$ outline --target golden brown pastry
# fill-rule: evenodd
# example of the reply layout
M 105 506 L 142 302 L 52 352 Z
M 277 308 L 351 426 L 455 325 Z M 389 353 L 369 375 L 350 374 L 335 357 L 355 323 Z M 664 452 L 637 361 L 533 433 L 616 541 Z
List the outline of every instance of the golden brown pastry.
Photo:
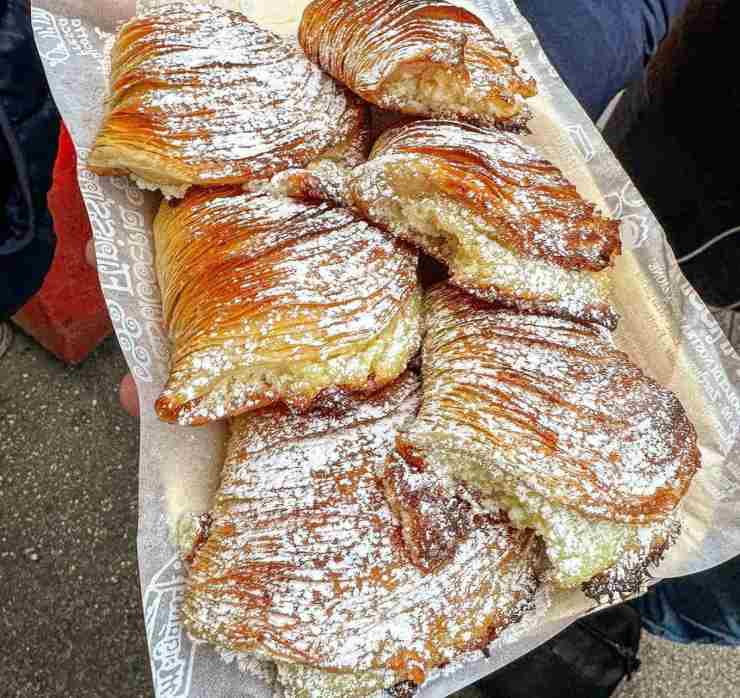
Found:
M 450 122 L 420 121 L 386 133 L 374 145 L 369 163 L 357 167 L 350 175 L 348 197 L 353 206 L 373 222 L 420 246 L 426 253 L 448 264 L 453 283 L 484 299 L 504 303 L 519 310 L 539 312 L 614 326 L 617 320 L 609 299 L 610 280 L 605 270 L 620 251 L 618 223 L 600 216 L 578 193 L 557 168 L 513 136 Z
M 618 320 L 610 300 L 609 268 L 621 249 L 618 222 L 600 216 L 555 167 L 514 136 L 458 123 L 428 120 L 415 122 L 387 132 L 373 146 L 369 161 L 352 169 L 348 174 L 338 168 L 284 171 L 273 180 L 272 189 L 296 198 L 335 200 L 352 208 L 373 223 L 413 243 L 448 266 L 452 283 L 484 299 L 520 310 L 597 323 L 613 329 Z
M 443 0 L 314 0 L 305 8 L 299 31 L 299 40 L 309 58 L 364 99 L 384 109 L 421 115 L 455 119 L 512 130 L 523 130 L 531 115 L 523 100 L 536 94 L 536 83 L 520 66 L 505 44 L 491 33 L 475 15 Z
M 408 372 L 395 383 L 370 397 L 344 396 L 300 416 L 279 405 L 233 421 L 221 485 L 217 495 L 208 540 L 195 555 L 184 600 L 183 615 L 187 629 L 195 637 L 224 648 L 343 675 L 373 674 L 387 687 L 405 679 L 421 684 L 428 672 L 465 652 L 486 647 L 492 638 L 532 606 L 541 549 L 531 533 L 521 533 L 492 521 L 476 527 L 441 571 L 425 576 L 406 557 L 398 529 L 375 476 L 392 451 L 399 426 L 418 408 L 418 378 Z M 367 687 L 370 676 L 354 678 Z
M 498 507 L 505 507 L 512 525 L 536 530 L 545 543 L 547 556 L 551 563 L 550 576 L 555 585 L 564 588 L 581 587 L 587 595 L 600 601 L 604 598 L 622 598 L 638 592 L 649 578 L 649 568 L 658 564 L 664 552 L 673 545 L 680 531 L 680 516 L 677 508 L 666 518 L 640 523 L 626 523 L 594 517 L 555 501 L 551 501 L 521 484 L 512 484 L 512 488 L 502 487 L 493 503 Z
M 162 189 L 166 194 L 181 196 L 190 185 L 209 186 L 263 179 L 287 167 L 302 167 L 323 154 L 359 162 L 366 152 L 367 112 L 358 100 L 307 60 L 299 48 L 248 20 L 243 14 L 212 6 L 171 3 L 158 13 L 134 19 L 123 26 L 114 46 L 111 61 L 110 95 L 104 121 L 89 157 L 88 166 L 100 175 L 131 174 L 142 187 Z
M 416 272 L 417 254 L 388 234 L 368 225 L 350 212 L 325 203 L 313 204 L 243 192 L 236 188 L 194 190 L 174 205 L 164 201 L 154 223 L 157 274 L 162 295 L 165 325 L 171 341 L 170 377 L 155 409 L 163 420 L 197 425 L 281 401 L 303 410 L 322 391 L 339 387 L 363 391 L 376 389 L 400 376 L 420 345 L 420 292 Z
M 428 469 L 448 483 L 448 491 L 459 483 L 503 505 L 515 525 L 535 528 L 545 538 L 550 558 L 556 566 L 556 582 L 571 587 L 607 569 L 654 524 L 661 524 L 673 513 L 701 463 L 694 429 L 676 397 L 640 371 L 623 352 L 618 351 L 606 329 L 555 318 L 520 314 L 491 306 L 448 284 L 435 287 L 425 298 L 426 332 L 423 347 L 423 399 L 417 418 L 399 435 L 399 450 L 418 469 Z
M 400 523 L 404 545 L 411 562 L 424 572 L 435 571 L 448 562 L 472 530 L 481 523 L 481 512 L 486 512 L 490 520 L 516 525 L 522 529 L 536 529 L 544 540 L 550 564 L 549 577 L 556 585 L 563 588 L 581 587 L 585 594 L 599 602 L 623 600 L 642 590 L 650 575 L 649 568 L 658 566 L 664 554 L 676 541 L 681 529 L 680 518 L 675 510 L 667 519 L 638 525 L 592 520 L 576 512 L 543 499 L 523 488 L 518 488 L 521 499 L 500 493 L 494 500 L 459 484 L 444 480 L 423 462 L 412 465 L 395 453 L 389 457 L 380 480 L 394 516 Z M 511 518 L 501 509 L 502 505 L 508 507 Z

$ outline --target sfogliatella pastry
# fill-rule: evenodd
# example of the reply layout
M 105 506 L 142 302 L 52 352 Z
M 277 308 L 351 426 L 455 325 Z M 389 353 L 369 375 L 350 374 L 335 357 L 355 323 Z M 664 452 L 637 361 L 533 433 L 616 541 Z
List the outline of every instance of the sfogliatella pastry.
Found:
M 349 179 L 349 201 L 371 221 L 412 242 L 448 265 L 453 283 L 486 300 L 500 302 L 520 310 L 538 312 L 614 326 L 618 320 L 610 302 L 610 282 L 607 269 L 620 251 L 618 222 L 600 216 L 555 167 L 514 136 L 450 122 L 421 121 L 387 132 L 375 143 L 369 162 L 354 169 Z
M 505 44 L 488 30 L 481 20 L 466 10 L 441 0 L 314 0 L 305 8 L 299 31 L 299 40 L 309 58 L 364 99 L 384 109 L 426 116 L 455 119 L 512 130 L 523 130 L 531 115 L 524 99 L 537 93 L 535 82 L 520 66 Z
M 110 89 L 104 121 L 89 157 L 89 168 L 101 175 L 129 174 L 144 188 L 159 188 L 169 195 L 181 196 L 188 187 L 238 183 L 265 178 L 287 167 L 303 167 L 322 155 L 358 162 L 366 153 L 367 111 L 360 101 L 307 60 L 300 49 L 250 21 L 243 14 L 208 5 L 175 2 L 155 14 L 133 19 L 122 28 L 112 51 Z
M 295 694 L 306 696 L 358 696 L 407 680 L 419 685 L 433 668 L 446 664 L 463 654 L 486 647 L 494 637 L 531 607 L 541 563 L 541 547 L 532 532 L 519 532 L 484 516 L 444 566 L 433 574 L 423 574 L 407 558 L 398 529 L 376 475 L 393 451 L 398 429 L 418 408 L 418 378 L 410 372 L 372 397 L 349 396 L 318 404 L 310 413 L 298 415 L 279 405 L 233 420 L 226 460 L 207 541 L 194 556 L 183 606 L 183 617 L 190 634 L 217 646 L 299 667 L 280 669 Z M 300 693 L 301 682 L 319 689 Z
M 643 550 L 647 559 L 675 539 L 675 524 L 669 522 L 700 464 L 696 433 L 676 396 L 647 377 L 617 348 L 604 328 L 538 315 L 524 315 L 489 305 L 445 283 L 434 288 L 425 298 L 426 331 L 423 348 L 423 399 L 417 418 L 399 435 L 399 450 L 416 468 L 430 470 L 454 488 L 460 483 L 504 507 L 514 525 L 535 528 L 544 538 L 554 569 L 555 581 L 562 586 L 574 586 L 608 570 L 630 551 Z M 624 563 L 634 567 L 634 555 Z
M 609 268 L 621 249 L 618 222 L 601 216 L 564 177 L 560 170 L 512 135 L 453 122 L 421 120 L 384 133 L 374 145 L 369 160 L 347 172 L 339 169 L 291 170 L 280 173 L 272 181 L 271 190 L 300 199 L 338 201 L 383 228 L 408 241 L 447 265 L 452 283 L 485 300 L 503 304 L 523 312 L 534 312 L 615 327 L 618 319 L 610 300 Z
M 360 391 L 371 391 L 399 377 L 420 346 L 421 300 L 417 276 L 417 256 L 414 250 L 348 212 L 325 203 L 306 203 L 227 188 L 193 191 L 176 203 L 163 202 L 154 224 L 157 275 L 162 295 L 165 325 L 171 342 L 170 376 L 155 409 L 162 420 L 199 425 L 280 401 L 305 410 L 320 392 L 340 387 Z

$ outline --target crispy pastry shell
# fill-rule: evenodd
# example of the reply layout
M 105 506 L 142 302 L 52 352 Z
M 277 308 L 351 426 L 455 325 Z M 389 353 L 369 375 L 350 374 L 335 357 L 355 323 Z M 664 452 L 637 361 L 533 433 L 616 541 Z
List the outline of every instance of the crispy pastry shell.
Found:
M 396 450 L 387 459 L 379 479 L 392 513 L 400 525 L 405 548 L 410 561 L 424 573 L 434 573 L 454 558 L 457 550 L 474 528 L 492 523 L 508 523 L 507 519 L 499 513 L 486 516 L 484 522 L 476 512 L 468 492 L 459 485 L 451 488 L 432 471 L 414 467 L 402 458 Z
M 494 36 L 476 16 L 466 10 L 441 0 L 314 0 L 305 9 L 299 31 L 299 40 L 309 58 L 364 99 L 385 109 L 421 115 L 455 119 L 513 130 L 524 129 L 531 114 L 522 99 L 536 94 L 536 86 L 501 40 Z
M 353 163 L 362 159 L 368 127 L 367 110 L 359 101 L 309 62 L 299 49 L 247 19 L 243 14 L 209 6 L 172 3 L 161 13 L 133 19 L 122 27 L 112 51 L 110 93 L 105 118 L 87 162 L 91 169 L 101 175 L 130 174 L 145 188 L 161 188 L 168 194 L 181 195 L 191 185 L 207 186 L 263 179 L 287 167 L 303 167 L 326 151 L 339 146 Z
M 418 416 L 399 437 L 399 446 L 407 459 L 489 495 L 517 493 L 517 487 L 524 487 L 549 501 L 596 520 L 639 524 L 663 520 L 675 509 L 701 462 L 694 429 L 677 398 L 646 375 L 615 347 L 606 329 L 548 317 L 522 315 L 490 307 L 450 285 L 439 285 L 425 296 L 426 331 L 423 348 L 423 400 Z
M 311 204 L 247 193 L 233 187 L 210 190 L 194 190 L 175 204 L 164 201 L 154 223 L 157 273 L 163 300 L 164 318 L 172 347 L 170 377 L 155 407 L 161 419 L 188 424 L 201 424 L 281 401 L 303 409 L 322 391 L 340 387 L 361 391 L 374 390 L 399 376 L 420 345 L 420 291 L 416 274 L 417 254 L 387 234 L 366 224 L 348 211 L 325 204 Z
M 465 652 L 481 648 L 530 606 L 536 586 L 541 548 L 532 535 L 493 523 L 475 529 L 442 571 L 426 576 L 409 562 L 376 474 L 393 450 L 396 433 L 418 406 L 418 379 L 410 373 L 371 398 L 351 397 L 321 406 L 309 414 L 298 415 L 278 406 L 235 420 L 208 541 L 197 551 L 183 605 L 185 624 L 193 635 L 222 647 L 339 673 L 384 672 L 388 685 L 405 679 L 420 684 L 429 670 L 446 663 Z
M 421 248 L 425 252 L 448 266 L 452 283 L 485 300 L 502 304 L 522 312 L 538 313 L 615 327 L 618 317 L 612 306 L 609 268 L 621 250 L 618 222 L 601 216 L 564 177 L 560 170 L 512 135 L 452 122 L 427 120 L 411 123 L 384 133 L 373 147 L 369 161 L 348 171 L 334 165 L 282 172 L 272 180 L 272 190 L 301 200 L 330 200 L 348 206 L 370 221 Z
M 375 223 L 408 240 L 449 266 L 453 283 L 486 300 L 502 303 L 525 312 L 537 312 L 615 327 L 618 318 L 610 303 L 610 281 L 607 269 L 620 251 L 618 222 L 601 217 L 554 166 L 514 136 L 451 122 L 419 121 L 385 133 L 374 145 L 369 162 L 354 169 L 349 178 L 346 196 L 354 208 Z

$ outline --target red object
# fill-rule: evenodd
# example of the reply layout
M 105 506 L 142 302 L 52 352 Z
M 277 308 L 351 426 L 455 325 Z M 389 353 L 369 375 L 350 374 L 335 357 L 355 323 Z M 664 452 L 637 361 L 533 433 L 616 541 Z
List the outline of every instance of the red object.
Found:
M 67 363 L 80 363 L 113 331 L 98 280 L 97 272 L 86 263 L 85 256 L 86 245 L 92 234 L 88 217 L 79 188 L 76 171 L 76 155 L 72 141 L 66 129 L 62 123 L 52 187 L 48 195 L 48 203 L 57 237 L 57 245 L 53 263 L 41 289 L 14 317 L 14 322 L 48 350 Z

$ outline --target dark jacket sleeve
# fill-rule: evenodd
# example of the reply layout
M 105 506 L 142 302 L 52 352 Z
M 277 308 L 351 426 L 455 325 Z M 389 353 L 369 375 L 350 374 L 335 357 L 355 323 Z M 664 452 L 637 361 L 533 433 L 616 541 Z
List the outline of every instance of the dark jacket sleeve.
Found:
M 50 187 L 58 140 L 60 118 L 50 94 L 33 36 L 29 3 L 23 0 L 0 0 L 0 320 L 13 314 L 39 289 L 48 270 L 54 253 L 55 241 L 51 217 L 47 208 L 46 196 Z

